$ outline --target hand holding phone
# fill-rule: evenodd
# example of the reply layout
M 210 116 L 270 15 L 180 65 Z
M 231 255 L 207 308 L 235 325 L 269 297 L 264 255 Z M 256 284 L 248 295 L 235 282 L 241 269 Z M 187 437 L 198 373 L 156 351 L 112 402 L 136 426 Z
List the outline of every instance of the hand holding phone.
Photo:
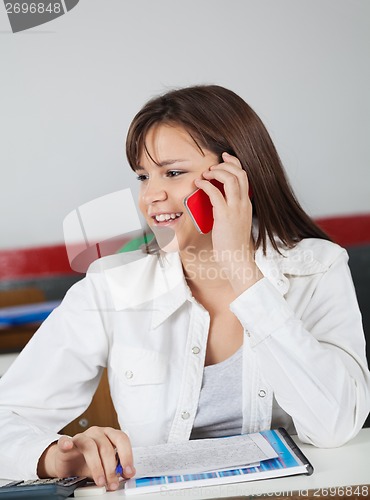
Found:
M 212 229 L 214 220 L 213 219 L 213 207 L 209 197 L 201 188 L 196 190 L 184 199 L 184 204 L 197 230 L 202 234 L 208 234 Z M 211 180 L 210 182 L 221 191 L 224 196 L 225 196 L 223 184 L 216 180 Z
M 213 226 L 213 207 L 209 197 L 201 188 L 196 190 L 184 199 L 184 204 L 197 230 L 202 234 L 206 234 L 212 230 Z M 213 179 L 210 182 L 221 191 L 225 197 L 224 187 L 223 183 Z M 253 197 L 251 185 L 248 193 L 250 200 Z

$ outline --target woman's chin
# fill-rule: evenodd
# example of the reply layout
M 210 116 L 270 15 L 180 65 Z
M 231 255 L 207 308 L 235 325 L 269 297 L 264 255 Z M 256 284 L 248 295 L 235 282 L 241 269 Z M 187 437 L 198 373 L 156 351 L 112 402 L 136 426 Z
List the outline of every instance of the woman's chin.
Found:
M 157 243 L 161 250 L 167 253 L 178 252 L 180 248 L 178 240 L 176 233 L 171 227 L 166 226 L 160 227 L 162 226 L 153 226 L 152 229 L 155 235 Z
M 200 250 L 212 248 L 212 240 L 211 233 L 205 234 L 200 234 L 192 224 L 190 228 L 188 227 L 182 226 L 181 230 L 174 231 L 176 230 L 168 225 L 156 225 L 151 227 L 155 235 L 157 243 L 161 250 L 167 253 L 178 252 L 188 252 L 195 253 Z

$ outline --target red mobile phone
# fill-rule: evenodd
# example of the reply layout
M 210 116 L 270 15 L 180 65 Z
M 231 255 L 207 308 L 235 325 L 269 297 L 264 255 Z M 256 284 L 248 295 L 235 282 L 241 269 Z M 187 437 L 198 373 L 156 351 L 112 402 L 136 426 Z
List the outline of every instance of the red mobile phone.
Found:
M 201 188 L 196 190 L 184 199 L 184 204 L 196 228 L 202 234 L 206 234 L 212 230 L 213 224 L 213 207 L 209 197 Z M 215 185 L 225 196 L 223 183 L 215 180 L 211 180 L 212 184 Z

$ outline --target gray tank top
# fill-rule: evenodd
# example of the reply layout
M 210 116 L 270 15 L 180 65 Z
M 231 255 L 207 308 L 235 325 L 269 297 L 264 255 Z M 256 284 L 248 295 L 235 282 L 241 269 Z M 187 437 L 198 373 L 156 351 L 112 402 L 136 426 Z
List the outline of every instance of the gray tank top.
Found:
M 242 359 L 243 347 L 242 347 L 230 357 L 223 361 L 214 365 L 209 365 L 204 368 L 204 372 L 198 407 L 190 439 L 209 438 L 241 434 L 242 428 Z

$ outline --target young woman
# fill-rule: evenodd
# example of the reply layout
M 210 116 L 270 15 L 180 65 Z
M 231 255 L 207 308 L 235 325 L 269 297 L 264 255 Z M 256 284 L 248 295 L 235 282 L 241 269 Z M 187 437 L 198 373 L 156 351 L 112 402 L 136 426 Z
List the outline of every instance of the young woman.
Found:
M 139 206 L 159 243 L 146 250 L 99 259 L 91 267 L 86 278 L 72 287 L 60 307 L 52 313 L 0 382 L 0 477 L 16 477 L 86 475 L 113 490 L 119 486 L 115 471 L 117 449 L 126 478 L 135 475 L 131 446 L 252 432 L 282 425 L 305 442 L 322 447 L 339 446 L 355 436 L 364 423 L 370 407 L 370 385 L 361 320 L 345 251 L 330 241 L 302 209 L 291 191 L 274 145 L 259 118 L 239 96 L 219 86 L 199 86 L 172 91 L 147 103 L 132 121 L 127 140 L 127 157 L 140 183 Z M 94 427 L 72 438 L 58 435 L 58 430 L 82 413 L 89 403 L 105 365 L 108 369 L 111 392 L 122 430 Z M 213 231 L 200 235 L 184 206 L 184 199 L 197 188 L 205 191 L 213 205 Z M 212 179 L 221 182 L 224 193 L 211 183 Z

